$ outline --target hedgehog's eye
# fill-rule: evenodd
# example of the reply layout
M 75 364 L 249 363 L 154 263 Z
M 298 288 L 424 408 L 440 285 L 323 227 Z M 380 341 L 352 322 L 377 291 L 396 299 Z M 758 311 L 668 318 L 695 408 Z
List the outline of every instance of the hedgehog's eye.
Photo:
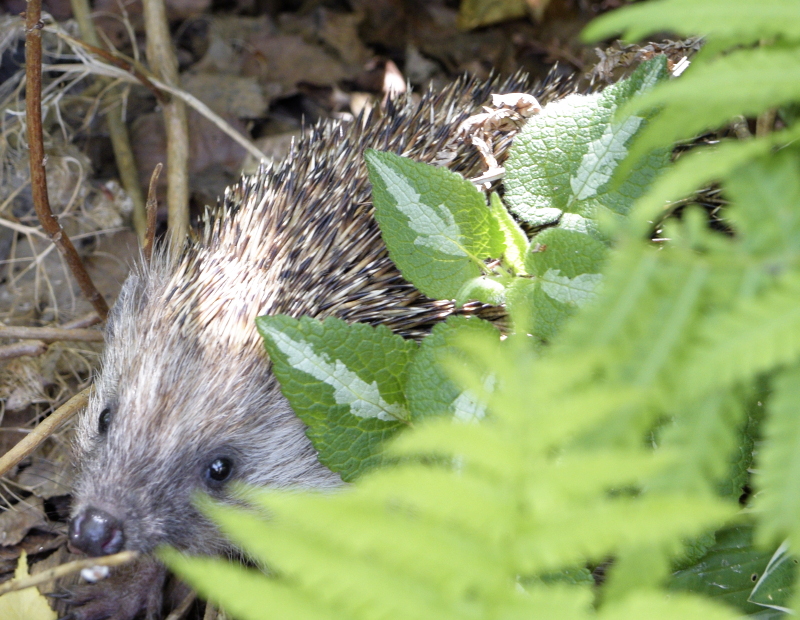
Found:
M 104 436 L 107 432 L 111 417 L 111 412 L 110 408 L 104 408 L 101 412 L 98 419 L 98 433 Z
M 219 484 L 227 480 L 231 475 L 233 471 L 233 462 L 231 459 L 224 457 L 220 457 L 214 459 L 208 466 L 205 474 L 208 482 L 213 485 Z

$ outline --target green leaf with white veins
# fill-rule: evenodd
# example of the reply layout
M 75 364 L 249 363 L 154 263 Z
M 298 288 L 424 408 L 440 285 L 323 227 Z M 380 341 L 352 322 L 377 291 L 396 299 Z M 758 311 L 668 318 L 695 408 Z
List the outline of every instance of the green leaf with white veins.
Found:
M 533 334 L 545 340 L 552 338 L 565 318 L 573 313 L 581 306 L 595 299 L 602 280 L 601 265 L 607 251 L 605 244 L 584 233 L 557 227 L 545 230 L 534 238 L 525 263 L 527 272 L 535 277 L 533 286 L 527 287 L 525 293 L 532 308 L 532 319 L 530 327 Z
M 500 331 L 490 323 L 476 317 L 451 316 L 443 323 L 437 324 L 430 335 L 422 341 L 419 351 L 410 364 L 406 391 L 410 410 L 414 419 L 438 415 L 451 416 L 455 419 L 466 422 L 480 420 L 486 415 L 485 407 L 473 394 L 463 390 L 453 382 L 441 363 L 443 358 L 449 355 L 453 358 L 453 364 L 463 359 L 463 350 L 456 345 L 466 339 L 473 339 L 488 334 L 500 340 Z M 494 377 L 490 376 L 484 379 L 483 389 L 492 390 Z
M 621 161 L 626 157 L 631 139 L 647 124 L 643 116 L 617 117 L 616 112 L 626 102 L 650 89 L 667 75 L 666 58 L 658 57 L 643 64 L 627 79 L 608 87 L 600 93 L 585 95 L 574 94 L 547 105 L 541 113 L 531 118 L 515 140 L 506 165 L 505 198 L 512 212 L 531 225 L 540 226 L 556 223 L 565 212 L 587 219 L 590 232 L 595 232 L 594 221 L 599 212 L 606 211 L 620 216 L 627 214 L 635 200 L 644 193 L 660 170 L 669 163 L 669 149 L 660 149 L 641 159 L 627 178 L 619 186 L 612 182 L 612 177 Z
M 391 153 L 366 150 L 365 157 L 373 190 L 375 214 L 390 256 L 405 278 L 411 282 L 424 294 L 435 299 L 454 299 L 463 285 L 486 271 L 483 265 L 484 259 L 500 257 L 504 249 L 503 237 L 485 202 L 484 196 L 467 180 L 445 169 L 415 162 Z
M 284 315 L 260 317 L 256 319 L 258 330 L 263 338 L 283 393 L 298 416 L 308 426 L 307 435 L 319 453 L 320 461 L 349 482 L 364 471 L 381 463 L 380 448 L 381 443 L 411 421 L 403 392 L 407 367 L 416 347 L 414 341 L 406 341 L 383 326 L 375 328 L 365 324 L 348 324 L 336 318 L 328 318 L 322 322 L 306 317 L 297 320 Z

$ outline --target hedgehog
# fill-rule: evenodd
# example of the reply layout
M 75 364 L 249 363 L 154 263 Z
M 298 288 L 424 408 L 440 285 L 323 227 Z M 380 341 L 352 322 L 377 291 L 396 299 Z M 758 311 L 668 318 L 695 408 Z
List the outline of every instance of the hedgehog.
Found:
M 131 549 L 144 554 L 138 564 L 100 583 L 82 585 L 70 592 L 70 617 L 79 620 L 130 620 L 142 612 L 150 619 L 160 616 L 166 569 L 149 555 L 158 545 L 170 545 L 190 554 L 235 554 L 230 545 L 192 502 L 198 491 L 224 502 L 236 501 L 229 487 L 233 481 L 259 486 L 325 489 L 343 485 L 339 476 L 321 464 L 301 422 L 282 395 L 254 325 L 255 316 L 280 313 L 385 325 L 405 337 L 418 338 L 456 310 L 452 302 L 428 299 L 404 280 L 390 259 L 374 218 L 363 152 L 367 148 L 389 151 L 451 169 L 468 177 L 482 172 L 481 153 L 465 141 L 459 128 L 494 93 L 528 92 L 544 102 L 571 90 L 571 80 L 553 74 L 535 88 L 520 74 L 505 81 L 462 78 L 439 93 L 429 92 L 417 100 L 405 94 L 349 122 L 326 122 L 307 129 L 283 164 L 265 168 L 228 189 L 219 204 L 206 212 L 203 225 L 177 253 L 166 248 L 132 269 L 106 322 L 104 355 L 89 404 L 76 424 L 74 457 L 76 472 L 69 536 L 70 548 L 95 557 Z M 493 135 L 494 155 L 501 163 L 515 132 Z M 470 303 L 457 311 L 491 315 L 493 308 Z

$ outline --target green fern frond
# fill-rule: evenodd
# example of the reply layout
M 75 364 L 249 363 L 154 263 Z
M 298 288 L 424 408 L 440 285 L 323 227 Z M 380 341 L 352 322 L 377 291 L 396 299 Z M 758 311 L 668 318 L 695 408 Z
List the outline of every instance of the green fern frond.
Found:
M 699 337 L 694 354 L 687 360 L 679 383 L 686 386 L 684 392 L 689 400 L 754 377 L 758 374 L 795 361 L 800 355 L 800 280 L 796 277 L 787 277 L 780 285 L 756 299 L 742 299 L 729 311 L 704 317 L 698 331 Z
M 800 410 L 800 368 L 795 364 L 779 373 L 773 383 L 774 392 L 770 400 L 770 416 L 765 423 L 765 442 L 760 452 L 759 465 L 755 482 L 760 491 L 756 499 L 756 506 L 761 517 L 758 533 L 764 541 L 779 542 L 782 537 L 789 537 L 792 549 L 800 549 L 800 442 L 800 426 L 797 421 Z
M 740 430 L 745 418 L 745 409 L 741 393 L 717 392 L 709 395 L 703 400 L 688 407 L 684 406 L 660 435 L 659 444 L 661 448 L 680 450 L 681 458 L 675 460 L 670 468 L 651 481 L 653 488 L 676 491 L 681 490 L 699 493 L 711 492 L 730 470 L 731 458 L 739 443 Z M 708 446 L 714 446 L 715 450 L 709 450 Z
M 238 620 L 263 620 L 266 616 L 265 610 L 274 617 L 289 617 L 299 620 L 342 620 L 343 616 L 318 604 L 313 597 L 305 596 L 266 577 L 261 571 L 246 568 L 239 564 L 211 558 L 189 557 L 169 548 L 163 548 L 158 553 L 176 572 L 195 585 L 196 590 L 207 599 L 222 606 Z
M 757 2 L 745 0 L 661 0 L 636 4 L 620 10 L 607 13 L 592 22 L 583 32 L 583 39 L 591 41 L 605 39 L 623 32 L 626 41 L 637 41 L 655 32 L 668 31 L 686 37 L 701 34 L 713 40 L 718 39 L 733 41 L 740 45 L 781 37 L 791 41 L 800 41 L 800 25 L 797 19 L 797 3 L 793 0 L 761 0 Z
M 800 48 L 762 48 L 751 50 L 740 50 L 689 68 L 681 78 L 658 86 L 627 106 L 625 112 L 640 112 L 658 107 L 664 107 L 642 131 L 630 149 L 629 161 L 635 161 L 656 148 L 667 146 L 679 141 L 689 139 L 704 130 L 718 127 L 737 115 L 755 116 L 764 110 L 800 100 Z
M 701 618 L 705 620 L 729 620 L 741 617 L 732 610 L 712 603 L 708 600 L 697 596 L 678 594 L 670 594 L 669 598 L 658 592 L 640 592 L 622 601 L 603 608 L 597 616 L 597 620 L 625 620 L 636 618 L 651 620 L 683 620 L 687 618 Z
M 640 236 L 648 233 L 653 222 L 661 220 L 672 207 L 672 203 L 689 195 L 694 191 L 713 182 L 725 179 L 736 169 L 755 158 L 768 153 L 774 147 L 791 142 L 800 138 L 800 124 L 786 130 L 773 133 L 763 137 L 744 141 L 724 141 L 713 147 L 698 148 L 684 155 L 670 168 L 661 175 L 646 194 L 637 202 L 629 220 L 629 228 L 631 236 Z

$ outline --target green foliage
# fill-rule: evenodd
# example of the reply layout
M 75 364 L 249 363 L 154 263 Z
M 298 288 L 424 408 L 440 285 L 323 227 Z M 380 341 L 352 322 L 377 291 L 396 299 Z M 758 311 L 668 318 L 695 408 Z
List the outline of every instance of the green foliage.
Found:
M 487 202 L 465 180 L 381 152 L 367 154 L 379 222 L 397 266 L 421 289 L 461 298 L 505 299 L 513 327 L 504 337 L 479 319 L 450 318 L 417 347 L 377 328 L 273 317 L 258 320 L 283 389 L 326 462 L 357 483 L 334 494 L 248 490 L 236 508 L 205 501 L 202 507 L 265 572 L 166 551 L 161 555 L 177 573 L 241 620 L 275 617 L 326 618 L 734 618 L 743 614 L 774 617 L 781 609 L 798 607 L 795 561 L 789 550 L 800 548 L 800 303 L 800 151 L 788 142 L 799 130 L 790 124 L 775 134 L 689 153 L 656 178 L 666 161 L 665 147 L 741 113 L 760 114 L 767 107 L 800 100 L 793 64 L 800 35 L 796 20 L 780 19 L 788 0 L 752 3 L 741 0 L 665 0 L 637 4 L 608 15 L 589 31 L 597 36 L 622 29 L 637 35 L 666 28 L 709 35 L 709 45 L 683 77 L 656 86 L 664 62 L 650 60 L 630 78 L 600 94 L 553 103 L 527 126 L 509 158 L 505 196 L 513 212 L 535 226 L 550 226 L 527 241 L 495 195 Z M 653 220 L 672 211 L 674 201 L 715 180 L 730 203 L 722 213 L 730 234 L 711 231 L 705 211 L 691 206 L 662 224 L 664 242 L 650 241 Z M 745 520 L 738 499 L 752 485 L 757 490 Z M 587 580 L 587 565 L 607 569 L 598 586 Z M 377 445 L 388 435 L 395 435 L 381 453 Z M 751 447 L 760 440 L 755 464 Z
M 672 145 L 675 141 L 689 139 L 702 130 L 715 128 L 737 115 L 754 116 L 768 109 L 800 101 L 800 26 L 797 19 L 797 3 L 793 0 L 762 0 L 756 3 L 745 0 L 660 0 L 639 4 L 605 15 L 594 21 L 584 33 L 585 40 L 596 40 L 623 32 L 628 39 L 637 39 L 649 33 L 667 30 L 684 35 L 706 35 L 706 46 L 681 78 L 661 85 L 629 105 L 625 113 L 640 113 L 659 108 L 661 112 L 633 144 L 630 158 L 619 172 L 625 176 L 637 159 L 655 148 Z M 794 138 L 788 134 L 781 136 L 779 132 L 771 141 L 787 144 Z
M 675 573 L 669 583 L 669 589 L 679 591 L 696 592 L 736 607 L 745 613 L 752 614 L 759 612 L 762 608 L 748 601 L 759 579 L 763 576 L 772 553 L 753 548 L 751 525 L 740 525 L 718 532 L 716 543 L 705 551 L 693 565 Z
M 800 550 L 800 534 L 797 523 L 800 512 L 800 427 L 797 422 L 800 405 L 800 372 L 796 364 L 782 370 L 775 378 L 770 410 L 771 414 L 766 423 L 765 434 L 767 440 L 760 462 L 762 469 L 760 473 L 761 485 L 770 491 L 757 498 L 757 504 L 765 515 L 761 521 L 761 533 L 765 538 L 775 540 L 788 534 L 791 547 Z
M 472 317 L 450 316 L 446 322 L 436 325 L 429 336 L 423 340 L 420 349 L 410 364 L 406 389 L 409 407 L 414 419 L 421 419 L 427 416 L 438 415 L 445 415 L 464 422 L 480 420 L 485 416 L 486 408 L 479 396 L 467 390 L 463 390 L 450 379 L 450 375 L 441 362 L 446 356 L 450 356 L 450 367 L 457 363 L 458 343 L 463 340 L 481 337 L 497 338 L 499 334 L 498 330 L 490 324 Z M 489 390 L 494 380 L 494 374 L 488 374 L 483 378 L 481 386 Z
M 503 240 L 496 222 L 486 208 L 484 198 L 473 185 L 458 175 L 445 169 L 428 166 L 391 154 L 368 150 L 365 157 L 373 186 L 375 213 L 391 258 L 408 279 L 414 282 L 420 291 L 433 298 L 446 299 L 455 298 L 463 285 L 483 272 L 483 260 L 503 253 Z
M 661 106 L 663 110 L 644 132 L 632 149 L 632 156 L 637 157 L 650 150 L 690 138 L 705 129 L 717 127 L 736 115 L 753 116 L 766 109 L 787 104 L 800 98 L 800 46 L 789 49 L 766 47 L 762 49 L 735 51 L 690 67 L 683 78 L 667 84 L 640 98 L 630 110 L 639 112 Z
M 403 392 L 406 371 L 416 344 L 404 340 L 383 326 L 373 328 L 364 324 L 348 325 L 339 319 L 329 318 L 322 323 L 306 317 L 297 320 L 283 315 L 259 317 L 256 322 L 265 344 L 284 395 L 308 428 L 308 434 L 319 453 L 320 461 L 349 480 L 383 461 L 379 451 L 381 443 L 411 421 Z
M 527 302 L 531 308 L 535 308 L 534 319 L 528 326 L 529 331 L 544 339 L 550 339 L 557 333 L 564 319 L 582 306 L 594 299 L 602 282 L 601 267 L 607 248 L 603 243 L 584 233 L 559 227 L 553 227 L 540 233 L 525 260 L 526 272 L 535 277 L 527 288 Z
M 493 192 L 490 197 L 490 208 L 492 217 L 497 222 L 504 239 L 505 250 L 504 257 L 513 274 L 525 274 L 524 261 L 529 249 L 530 243 L 524 232 L 506 209 L 496 192 Z
M 637 41 L 653 33 L 667 31 L 686 37 L 703 34 L 713 43 L 720 41 L 732 47 L 751 44 L 763 40 L 779 39 L 791 42 L 800 42 L 800 24 L 797 19 L 797 3 L 793 0 L 762 0 L 756 3 L 745 0 L 660 0 L 633 5 L 624 10 L 610 12 L 592 22 L 582 33 L 586 40 L 600 40 L 623 32 L 626 41 Z
M 793 592 L 794 583 L 797 577 L 797 568 L 798 560 L 788 552 L 789 547 L 788 543 L 784 543 L 774 553 L 760 578 L 753 588 L 748 601 L 754 604 L 784 612 L 792 613 L 792 609 L 788 605 Z
M 658 172 L 667 164 L 669 151 L 662 149 L 639 161 L 634 170 L 621 185 L 612 185 L 611 179 L 619 163 L 626 157 L 631 139 L 647 125 L 645 118 L 632 115 L 621 117 L 614 116 L 620 106 L 641 96 L 666 76 L 665 58 L 657 58 L 644 64 L 629 78 L 593 95 L 571 95 L 552 103 L 530 120 L 517 138 L 506 165 L 506 198 L 512 212 L 532 226 L 543 226 L 561 221 L 561 225 L 596 234 L 596 219 L 606 213 L 626 215 L 635 199 L 641 195 Z

